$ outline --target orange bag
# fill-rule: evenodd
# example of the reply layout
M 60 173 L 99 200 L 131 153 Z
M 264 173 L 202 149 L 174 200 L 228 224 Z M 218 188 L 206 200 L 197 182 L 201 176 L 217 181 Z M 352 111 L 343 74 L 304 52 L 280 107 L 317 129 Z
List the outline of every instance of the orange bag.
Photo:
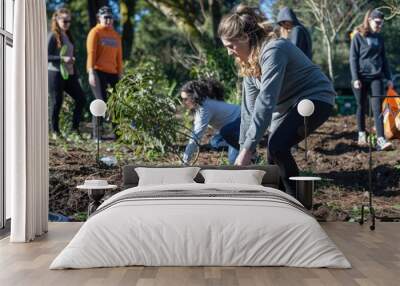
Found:
M 388 139 L 396 138 L 400 138 L 400 98 L 394 98 L 396 97 L 390 98 L 390 97 L 394 96 L 398 96 L 397 92 L 392 88 L 388 88 L 387 95 L 389 98 L 385 98 L 382 104 L 383 116 L 384 129 L 385 137 Z

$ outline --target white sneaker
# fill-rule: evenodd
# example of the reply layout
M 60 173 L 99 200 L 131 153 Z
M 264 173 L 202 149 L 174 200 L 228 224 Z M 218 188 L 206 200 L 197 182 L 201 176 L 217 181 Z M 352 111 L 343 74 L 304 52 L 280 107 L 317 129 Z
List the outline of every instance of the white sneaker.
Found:
M 361 146 L 367 146 L 368 144 L 367 139 L 366 132 L 361 131 L 359 132 L 358 133 L 358 145 Z
M 391 150 L 393 149 L 393 147 L 392 143 L 388 142 L 384 137 L 379 137 L 377 140 L 377 145 L 376 147 L 378 151 L 382 151 Z

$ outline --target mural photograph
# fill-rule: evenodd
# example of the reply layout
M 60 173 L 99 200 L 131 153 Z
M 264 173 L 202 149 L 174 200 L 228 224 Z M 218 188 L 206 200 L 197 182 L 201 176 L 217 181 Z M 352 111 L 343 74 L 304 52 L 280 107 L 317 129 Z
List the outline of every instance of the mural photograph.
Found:
M 400 0 L 302 0 L 226 0 L 0 0 L 0 96 L 0 164 L 0 285 L 7 285 L 129 285 L 374 285 L 398 285 L 397 273 L 400 269 L 400 52 Z

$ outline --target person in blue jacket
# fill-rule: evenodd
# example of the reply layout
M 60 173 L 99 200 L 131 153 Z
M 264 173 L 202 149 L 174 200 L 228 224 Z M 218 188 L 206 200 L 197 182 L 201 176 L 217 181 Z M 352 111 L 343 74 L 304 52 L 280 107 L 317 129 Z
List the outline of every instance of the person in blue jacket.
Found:
M 385 93 L 384 84 L 383 80 L 386 79 L 388 87 L 392 87 L 391 74 L 388 61 L 386 56 L 383 37 L 380 33 L 384 22 L 384 17 L 383 13 L 375 9 L 366 13 L 363 23 L 356 28 L 352 38 L 349 58 L 352 80 L 352 87 L 357 103 L 357 111 L 358 143 L 360 146 L 367 145 L 367 138 L 365 128 L 365 115 L 367 110 L 368 96 L 369 90 L 372 95 L 370 102 L 374 118 L 377 135 L 377 150 L 389 150 L 393 148 L 392 144 L 386 140 L 384 136 L 383 121 L 381 114 L 382 97 Z

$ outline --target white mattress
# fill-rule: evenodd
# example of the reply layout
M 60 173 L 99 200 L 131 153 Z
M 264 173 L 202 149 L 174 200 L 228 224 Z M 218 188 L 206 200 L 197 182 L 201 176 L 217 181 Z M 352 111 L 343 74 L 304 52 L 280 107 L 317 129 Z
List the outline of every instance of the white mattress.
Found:
M 119 193 L 104 202 L 99 208 L 103 210 L 90 217 L 72 240 L 50 265 L 50 269 L 105 267 L 136 265 L 155 266 L 280 266 L 350 268 L 350 263 L 322 229 L 316 220 L 294 204 L 300 204 L 293 198 L 278 190 L 261 186 L 230 184 L 181 184 L 173 185 L 132 188 Z M 196 192 L 206 192 L 211 188 L 220 191 L 235 191 L 244 190 L 265 191 L 271 199 L 238 196 L 214 197 L 176 196 L 172 197 L 121 199 L 130 195 L 145 194 L 146 190 L 163 192 L 176 190 Z

